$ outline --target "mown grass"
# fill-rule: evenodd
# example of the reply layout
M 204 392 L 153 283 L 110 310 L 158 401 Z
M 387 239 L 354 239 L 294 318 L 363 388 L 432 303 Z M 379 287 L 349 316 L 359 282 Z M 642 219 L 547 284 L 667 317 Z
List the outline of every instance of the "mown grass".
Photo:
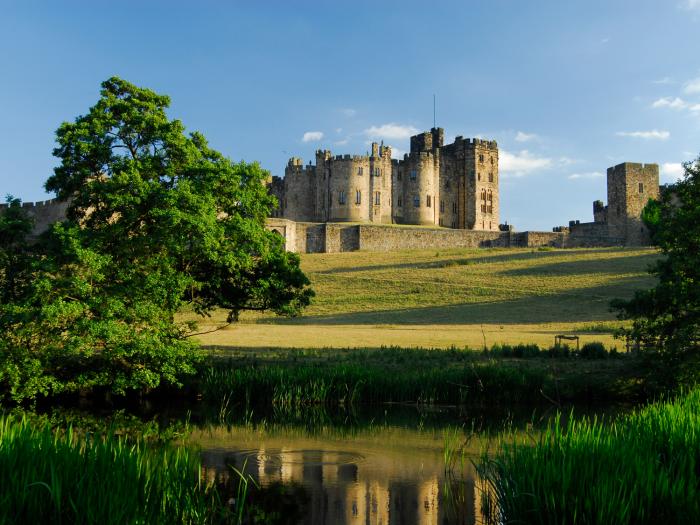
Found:
M 56 432 L 47 425 L 36 427 L 27 419 L 0 415 L 0 524 L 28 523 L 125 525 L 130 524 L 222 523 L 235 522 L 235 509 L 225 512 L 214 490 L 200 481 L 200 461 L 198 453 L 182 447 L 150 446 L 142 440 L 129 440 L 111 435 L 80 434 L 70 429 Z
M 550 344 L 557 333 L 579 332 L 584 338 L 604 333 L 603 342 L 612 345 L 612 333 L 619 325 L 609 307 L 611 299 L 631 297 L 636 289 L 650 288 L 654 284 L 646 269 L 659 257 L 655 250 L 644 248 L 600 248 L 544 251 L 521 249 L 465 249 L 370 253 L 302 254 L 302 266 L 317 294 L 313 304 L 299 318 L 285 319 L 269 315 L 247 314 L 238 325 L 199 337 L 204 344 L 226 346 L 283 346 L 287 347 L 395 345 L 404 346 L 432 346 L 469 345 L 475 348 L 486 337 L 488 345 L 501 342 Z M 222 325 L 226 316 L 221 312 L 206 323 L 209 328 Z
M 491 523 L 594 524 L 683 524 L 700 522 L 700 388 L 675 400 L 656 403 L 623 416 L 612 422 L 592 418 L 573 419 L 563 426 L 556 419 L 540 437 L 531 439 L 509 435 L 505 436 L 494 456 L 484 456 L 479 466 L 480 473 L 488 482 L 487 496 L 491 497 Z
M 322 351 L 314 349 L 250 355 L 240 352 L 236 359 L 215 358 L 201 373 L 195 387 L 207 404 L 219 405 L 225 408 L 237 403 L 249 407 L 262 405 L 288 409 L 304 406 L 370 405 L 384 403 L 465 405 L 475 403 L 525 403 L 627 399 L 635 396 L 636 362 L 633 357 L 607 353 L 602 344 L 585 346 L 578 354 L 564 347 L 541 349 L 535 345 L 497 346 L 481 353 L 468 349 L 435 349 L 385 348 L 373 350 Z

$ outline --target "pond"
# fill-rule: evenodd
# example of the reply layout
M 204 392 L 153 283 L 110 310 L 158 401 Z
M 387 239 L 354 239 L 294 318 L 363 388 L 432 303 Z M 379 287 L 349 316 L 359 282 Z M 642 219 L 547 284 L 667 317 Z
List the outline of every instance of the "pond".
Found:
M 483 524 L 488 513 L 488 488 L 479 480 L 474 463 L 500 429 L 510 428 L 525 432 L 536 432 L 553 413 L 548 409 L 524 409 L 494 413 L 484 416 L 483 411 L 467 414 L 451 409 L 427 412 L 403 407 L 391 407 L 374 412 L 322 418 L 300 415 L 297 422 L 275 422 L 275 417 L 259 421 L 195 428 L 189 438 L 202 449 L 203 475 L 211 482 L 235 484 L 240 478 L 239 472 L 251 477 L 262 489 L 273 492 L 271 498 L 282 507 L 280 523 L 327 524 Z M 453 460 L 445 457 L 446 448 L 458 451 Z

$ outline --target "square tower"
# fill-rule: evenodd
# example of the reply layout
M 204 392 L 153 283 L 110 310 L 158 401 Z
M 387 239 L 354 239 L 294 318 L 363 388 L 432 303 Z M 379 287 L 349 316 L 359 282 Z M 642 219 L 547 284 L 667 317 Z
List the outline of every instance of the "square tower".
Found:
M 626 162 L 607 169 L 608 206 L 607 218 L 610 237 L 621 239 L 628 245 L 641 245 L 650 243 L 649 234 L 641 219 L 641 214 L 649 199 L 659 199 L 659 166 L 655 164 L 643 164 Z

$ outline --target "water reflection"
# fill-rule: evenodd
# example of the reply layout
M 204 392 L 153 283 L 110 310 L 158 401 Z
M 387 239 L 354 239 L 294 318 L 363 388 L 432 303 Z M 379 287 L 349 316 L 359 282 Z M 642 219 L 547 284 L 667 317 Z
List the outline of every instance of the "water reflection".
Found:
M 230 466 L 248 473 L 263 487 L 279 483 L 301 485 L 308 490 L 309 499 L 306 515 L 299 523 L 312 524 L 382 524 L 472 524 L 480 522 L 481 490 L 472 465 L 467 461 L 462 472 L 455 478 L 445 475 L 443 455 L 444 439 L 441 432 L 414 431 L 403 428 L 387 427 L 343 438 L 296 435 L 272 431 L 261 432 L 247 427 L 234 427 L 230 429 L 215 429 L 195 435 L 204 448 L 202 455 L 205 476 L 212 482 L 220 482 L 231 474 Z

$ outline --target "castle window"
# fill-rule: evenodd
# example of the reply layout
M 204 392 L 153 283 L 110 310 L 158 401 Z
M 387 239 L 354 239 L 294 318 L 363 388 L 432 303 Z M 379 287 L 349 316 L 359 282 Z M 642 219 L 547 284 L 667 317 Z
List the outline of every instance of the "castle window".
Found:
M 479 162 L 482 163 L 484 162 L 484 156 L 483 154 L 479 154 Z
M 458 203 L 454 202 L 452 204 L 452 212 L 456 214 L 457 212 L 457 204 Z
M 414 207 L 420 207 L 420 197 L 417 195 L 415 195 L 413 200 L 414 204 Z
M 375 196 L 374 203 L 376 205 L 380 205 L 381 203 L 380 192 L 375 192 Z
M 355 202 L 357 205 L 361 204 L 361 192 L 360 190 L 356 190 L 356 198 Z
M 453 219 L 451 223 L 451 226 L 453 229 L 456 228 L 456 221 Z
M 480 181 L 481 179 L 481 175 L 479 172 L 477 175 L 477 180 Z
M 427 207 L 431 207 L 431 196 L 429 195 L 427 195 L 426 200 L 426 205 Z
M 358 168 L 357 174 L 361 176 L 362 174 L 363 176 L 363 167 L 361 166 L 359 167 Z
M 411 181 L 415 181 L 417 177 L 417 173 L 416 170 L 411 170 L 410 173 L 410 179 Z
M 346 204 L 346 195 L 344 191 L 339 191 L 338 200 L 339 204 L 343 205 Z
M 492 157 L 491 156 L 490 161 L 491 165 L 494 165 L 494 158 Z
M 402 197 L 399 196 L 397 200 L 397 205 L 398 207 L 402 207 Z
M 639 193 L 644 193 L 644 184 L 640 182 L 638 185 Z
M 445 209 L 444 201 L 442 199 L 440 202 L 440 212 L 443 213 L 444 213 Z
M 441 218 L 439 218 L 439 226 L 443 226 L 443 219 Z
M 493 182 L 494 181 L 494 177 L 493 173 L 489 173 L 489 182 Z
M 487 194 L 487 199 L 488 201 L 492 201 L 493 199 L 492 193 L 490 189 Z

